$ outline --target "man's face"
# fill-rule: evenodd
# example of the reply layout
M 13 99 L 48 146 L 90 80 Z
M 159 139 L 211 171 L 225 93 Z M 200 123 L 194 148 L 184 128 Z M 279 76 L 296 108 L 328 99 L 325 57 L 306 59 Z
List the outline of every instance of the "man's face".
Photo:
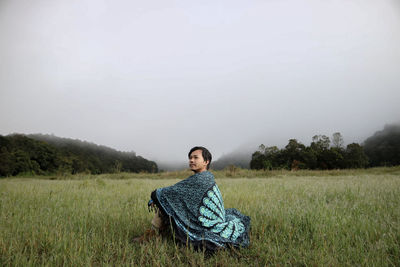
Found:
M 205 171 L 206 169 L 207 171 L 207 166 L 209 162 L 204 160 L 203 156 L 202 155 L 202 150 L 196 150 L 192 152 L 189 157 L 189 163 L 190 169 L 196 173 Z

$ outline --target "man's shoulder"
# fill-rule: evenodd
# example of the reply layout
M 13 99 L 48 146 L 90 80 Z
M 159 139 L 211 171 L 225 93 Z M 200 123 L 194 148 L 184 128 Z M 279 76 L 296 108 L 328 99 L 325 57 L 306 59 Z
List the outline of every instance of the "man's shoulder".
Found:
M 198 174 L 196 175 L 207 176 L 214 176 L 210 171 L 206 170 L 205 171 L 194 174 L 194 175 Z
M 214 181 L 214 176 L 212 172 L 211 174 L 211 172 L 207 170 L 208 171 L 206 171 L 199 173 L 198 172 L 198 177 L 196 178 L 199 178 L 204 181 L 208 180 L 209 181 Z
M 200 173 L 195 173 L 192 175 L 183 180 L 183 181 L 192 180 L 199 180 L 214 179 L 214 176 L 210 171 L 206 170 L 208 171 L 198 172 Z

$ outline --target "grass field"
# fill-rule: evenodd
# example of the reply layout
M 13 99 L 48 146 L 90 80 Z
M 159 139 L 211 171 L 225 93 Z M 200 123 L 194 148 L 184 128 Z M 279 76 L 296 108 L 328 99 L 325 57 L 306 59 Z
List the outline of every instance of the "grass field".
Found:
M 190 172 L 151 174 L 80 175 L 71 177 L 57 176 L 42 178 L 14 178 L 0 179 L 0 266 L 55 265 L 81 266 L 86 265 L 120 265 L 175 266 L 179 265 L 224 266 L 240 265 L 245 266 L 284 265 L 307 266 L 351 266 L 355 265 L 372 266 L 400 266 L 400 168 L 383 168 L 357 171 L 295 172 L 258 172 L 233 169 L 214 173 L 224 198 L 225 208 L 235 207 L 251 218 L 251 245 L 248 249 L 220 251 L 210 257 L 174 243 L 172 238 L 156 238 L 144 244 L 133 243 L 131 239 L 149 228 L 152 215 L 146 208 L 151 190 L 170 185 L 186 177 Z

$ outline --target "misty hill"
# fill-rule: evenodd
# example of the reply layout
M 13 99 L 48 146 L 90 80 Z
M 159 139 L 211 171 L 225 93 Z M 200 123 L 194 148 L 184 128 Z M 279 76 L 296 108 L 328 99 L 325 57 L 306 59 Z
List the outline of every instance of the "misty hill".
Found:
M 69 173 L 73 174 L 83 172 L 95 174 L 121 172 L 138 172 L 142 171 L 151 172 L 157 172 L 158 168 L 156 163 L 138 156 L 133 152 L 123 152 L 107 147 L 84 141 L 58 137 L 51 135 L 36 134 L 32 135 L 14 134 L 6 136 L 0 136 L 0 176 L 5 176 L 16 175 L 22 173 L 44 174 L 55 173 Z
M 216 170 L 220 170 L 225 168 L 228 166 L 232 165 L 243 168 L 247 168 L 247 170 L 250 166 L 251 156 L 253 152 L 252 152 L 248 149 L 240 149 L 223 155 L 217 160 L 211 163 L 211 168 Z
M 400 124 L 391 124 L 385 126 L 383 130 L 377 131 L 374 135 L 370 137 L 365 140 L 364 145 L 365 152 L 369 159 L 371 166 L 389 166 L 400 165 Z
M 165 161 L 155 160 L 157 164 L 159 171 L 177 171 L 187 169 L 189 168 L 188 163 L 189 162 L 177 162 Z

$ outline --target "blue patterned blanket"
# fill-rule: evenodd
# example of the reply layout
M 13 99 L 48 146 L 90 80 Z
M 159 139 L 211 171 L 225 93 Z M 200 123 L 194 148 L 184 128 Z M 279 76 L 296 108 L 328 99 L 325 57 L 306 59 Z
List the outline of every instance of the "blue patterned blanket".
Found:
M 213 250 L 222 247 L 234 246 L 235 247 L 247 247 L 249 244 L 250 217 L 244 215 L 235 209 L 225 209 L 222 196 L 212 173 L 208 171 L 204 171 L 193 175 L 171 186 L 157 189 L 151 194 L 151 198 L 164 215 L 169 217 L 175 231 L 175 235 L 177 239 L 183 242 L 188 241 L 196 247 L 206 245 L 207 248 Z

